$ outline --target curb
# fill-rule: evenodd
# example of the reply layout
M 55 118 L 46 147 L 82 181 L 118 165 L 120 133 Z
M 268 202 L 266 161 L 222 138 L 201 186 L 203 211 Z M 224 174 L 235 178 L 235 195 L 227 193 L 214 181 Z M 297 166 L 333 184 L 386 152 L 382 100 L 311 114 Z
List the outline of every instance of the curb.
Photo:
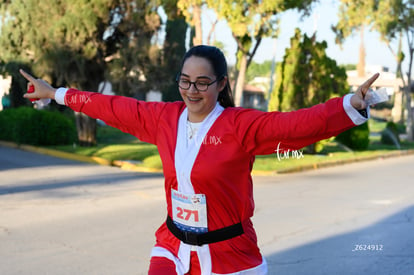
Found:
M 57 150 L 38 147 L 30 145 L 18 144 L 12 142 L 0 141 L 0 145 L 13 148 L 21 149 L 21 150 L 33 152 L 56 157 L 63 158 L 71 160 L 83 162 L 94 163 L 104 165 L 111 165 L 110 161 L 101 158 L 95 157 L 89 157 L 76 154 L 72 153 L 65 152 Z
M 139 167 L 134 164 L 127 161 L 117 160 L 116 160 L 112 162 L 112 166 L 115 166 L 120 168 L 124 170 L 131 171 L 149 173 L 162 173 L 163 171 L 159 169 L 143 167 Z
M 121 161 L 117 160 L 113 161 L 98 157 L 93 157 L 83 156 L 78 154 L 60 151 L 58 150 L 43 148 L 30 145 L 18 144 L 12 142 L 4 141 L 0 141 L 0 146 L 2 146 L 19 149 L 26 151 L 38 153 L 51 156 L 82 162 L 97 164 L 105 166 L 113 166 L 118 167 L 124 170 L 139 172 L 152 173 L 159 173 L 163 171 L 161 170 L 142 167 L 138 167 L 133 164 L 126 161 Z

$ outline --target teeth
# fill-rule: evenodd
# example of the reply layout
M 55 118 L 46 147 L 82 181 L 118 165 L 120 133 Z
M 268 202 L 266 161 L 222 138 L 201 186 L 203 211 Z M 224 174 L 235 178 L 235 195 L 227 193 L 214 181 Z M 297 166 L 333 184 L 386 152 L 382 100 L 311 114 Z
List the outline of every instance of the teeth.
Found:
M 191 97 L 187 98 L 191 101 L 198 101 L 202 99 L 200 98 L 189 98 Z

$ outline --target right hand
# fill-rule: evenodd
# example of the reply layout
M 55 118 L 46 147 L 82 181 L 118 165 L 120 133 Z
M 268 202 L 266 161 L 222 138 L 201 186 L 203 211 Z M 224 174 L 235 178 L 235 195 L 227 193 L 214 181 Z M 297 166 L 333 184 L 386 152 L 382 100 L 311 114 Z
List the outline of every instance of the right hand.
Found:
M 370 87 L 375 81 L 379 76 L 379 73 L 376 73 L 367 80 L 361 85 L 358 88 L 356 92 L 352 95 L 351 100 L 351 104 L 355 109 L 360 110 L 365 109 L 368 107 L 365 101 L 364 100 L 366 93 L 369 91 Z
M 45 81 L 41 79 L 37 79 L 32 76 L 24 71 L 24 70 L 20 69 L 20 72 L 23 76 L 25 78 L 29 81 L 28 86 L 33 85 L 34 87 L 34 92 L 32 93 L 26 93 L 22 96 L 29 99 L 41 99 L 46 98 L 55 99 L 55 93 L 57 89 L 54 88 L 49 84 Z

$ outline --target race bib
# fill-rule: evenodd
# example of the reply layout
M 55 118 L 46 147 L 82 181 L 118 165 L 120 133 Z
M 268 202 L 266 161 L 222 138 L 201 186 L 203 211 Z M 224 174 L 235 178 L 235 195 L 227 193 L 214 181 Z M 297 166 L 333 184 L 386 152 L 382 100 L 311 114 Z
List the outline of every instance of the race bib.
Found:
M 171 194 L 173 222 L 180 230 L 188 232 L 199 233 L 204 233 L 208 231 L 207 222 L 207 211 L 206 198 L 204 194 L 184 194 L 173 189 L 172 188 Z

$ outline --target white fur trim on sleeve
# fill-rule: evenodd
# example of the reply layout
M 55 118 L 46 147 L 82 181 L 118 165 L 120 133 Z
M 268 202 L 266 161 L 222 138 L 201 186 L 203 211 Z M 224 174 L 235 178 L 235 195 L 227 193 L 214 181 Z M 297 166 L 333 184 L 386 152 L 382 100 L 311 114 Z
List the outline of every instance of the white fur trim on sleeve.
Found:
M 367 110 L 368 118 L 366 118 L 358 112 L 358 110 L 354 108 L 351 104 L 351 98 L 353 94 L 348 94 L 344 97 L 343 102 L 343 107 L 345 111 L 349 117 L 353 122 L 356 125 L 360 125 L 364 123 L 368 120 L 370 116 L 369 107 L 367 107 Z
M 58 104 L 63 105 L 65 105 L 65 96 L 68 89 L 66 88 L 61 88 L 63 87 L 59 88 L 58 88 L 55 93 L 55 100 Z

